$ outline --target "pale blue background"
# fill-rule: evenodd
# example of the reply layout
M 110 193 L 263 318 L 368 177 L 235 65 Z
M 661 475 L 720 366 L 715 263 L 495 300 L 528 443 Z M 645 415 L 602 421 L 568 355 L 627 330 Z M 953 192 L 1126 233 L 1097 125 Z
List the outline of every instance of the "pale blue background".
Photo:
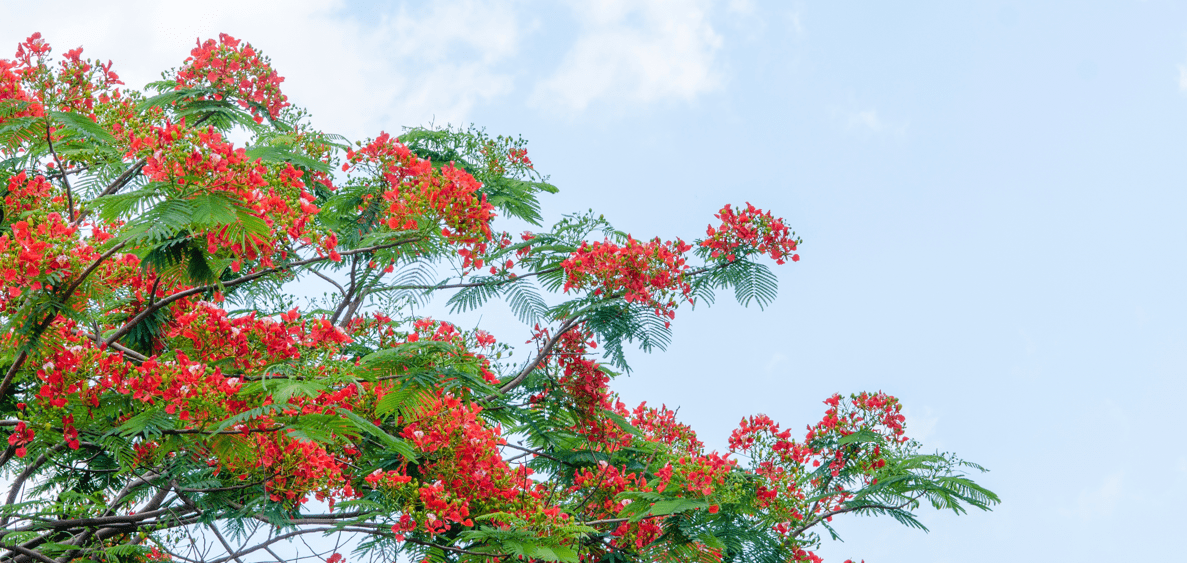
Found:
M 113 59 L 133 86 L 184 59 L 195 36 L 231 32 L 271 54 L 294 102 L 311 108 L 320 126 L 358 137 L 429 120 L 476 123 L 531 139 L 530 156 L 564 191 L 544 203 L 548 218 L 592 207 L 637 236 L 697 237 L 722 203 L 749 201 L 785 216 L 804 238 L 801 263 L 780 268 L 781 296 L 765 313 L 723 300 L 710 310 L 678 312 L 675 343 L 666 354 L 632 355 L 636 374 L 615 383 L 629 402 L 668 403 L 715 448 L 742 416 L 761 411 L 798 429 L 818 418 L 830 393 L 883 389 L 905 400 L 912 435 L 992 468 L 981 480 L 1005 500 L 996 512 L 960 518 L 924 511 L 930 535 L 869 518 L 838 521 L 846 542 L 826 544 L 827 561 L 938 562 L 1177 560 L 1187 498 L 1187 455 L 1181 426 L 1187 365 L 1184 297 L 1187 187 L 1187 6 L 1180 2 L 722 2 L 679 0 L 592 5 L 549 2 L 326 3 L 299 1 L 276 5 L 223 1 L 184 6 L 129 3 L 121 11 L 79 3 L 32 3 L 0 1 L 0 45 L 11 46 L 33 30 L 43 31 L 60 52 L 83 43 L 89 55 Z M 523 342 L 527 331 L 490 312 L 482 324 L 506 341 Z

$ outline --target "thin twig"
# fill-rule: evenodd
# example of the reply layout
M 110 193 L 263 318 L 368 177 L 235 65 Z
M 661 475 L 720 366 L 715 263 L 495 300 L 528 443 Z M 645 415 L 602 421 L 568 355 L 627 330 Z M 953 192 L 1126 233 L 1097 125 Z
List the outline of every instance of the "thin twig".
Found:
M 206 522 L 206 526 L 210 529 L 219 541 L 227 551 L 230 557 L 234 558 L 239 563 L 243 563 L 239 556 L 238 552 L 232 548 L 225 538 L 213 522 Z M 176 481 L 172 481 L 171 486 L 178 491 L 178 495 L 184 503 L 192 509 L 198 512 L 199 516 L 203 514 L 201 510 L 183 493 L 179 489 L 180 487 Z
M 541 450 L 528 448 L 508 443 L 502 445 L 504 446 L 524 452 L 525 452 L 524 456 L 518 456 L 507 461 L 509 462 L 527 455 L 536 455 L 567 465 L 571 466 L 573 465 L 560 459 L 545 453 Z
M 479 282 L 472 282 L 449 284 L 421 285 L 407 285 L 389 286 L 367 290 L 368 294 L 378 293 L 388 291 L 411 290 L 423 290 L 430 291 L 444 289 L 452 289 L 502 285 L 516 282 L 531 277 L 550 273 L 558 271 L 562 269 L 560 266 L 557 266 L 537 271 L 526 273 L 510 279 L 495 280 Z
M 6 501 L 5 506 L 9 506 L 14 504 L 25 482 L 41 467 L 48 461 L 48 455 L 55 453 L 66 447 L 67 443 L 63 441 L 51 447 L 44 452 L 20 474 L 14 479 L 8 496 Z M 0 519 L 0 526 L 7 526 L 10 517 L 7 515 Z
M 59 170 L 62 171 L 61 177 L 66 193 L 68 209 L 68 214 L 71 222 L 73 223 L 75 218 L 74 206 L 71 186 L 66 173 L 66 169 L 63 165 L 54 148 L 52 140 L 51 127 L 48 119 L 46 122 L 46 139 L 49 150 Z
M 147 162 L 147 157 L 143 157 L 134 163 L 102 191 L 95 199 L 115 194 L 117 192 L 129 183 L 133 177 L 141 171 Z M 84 206 L 80 211 L 76 219 L 73 220 L 71 226 L 78 226 L 90 212 L 90 208 Z

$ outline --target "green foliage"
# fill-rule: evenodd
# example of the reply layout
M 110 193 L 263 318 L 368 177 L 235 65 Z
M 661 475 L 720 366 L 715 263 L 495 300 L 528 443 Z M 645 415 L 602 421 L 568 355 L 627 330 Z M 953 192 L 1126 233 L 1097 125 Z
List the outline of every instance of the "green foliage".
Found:
M 480 128 L 456 129 L 447 126 L 443 128 L 406 128 L 400 139 L 414 154 L 433 161 L 436 166 L 452 163 L 472 175 L 483 184 L 483 192 L 491 204 L 509 216 L 519 218 L 539 227 L 542 221 L 538 193 L 557 193 L 557 188 L 547 182 L 547 177 L 536 172 L 532 166 L 509 158 L 511 151 L 524 150 L 527 143 L 524 139 L 501 136 L 491 137 Z

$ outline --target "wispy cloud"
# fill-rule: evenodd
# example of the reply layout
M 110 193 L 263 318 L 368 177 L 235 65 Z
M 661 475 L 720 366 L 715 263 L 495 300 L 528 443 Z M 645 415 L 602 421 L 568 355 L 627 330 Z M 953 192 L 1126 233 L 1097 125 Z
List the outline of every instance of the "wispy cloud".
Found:
M 729 0 L 727 3 L 727 8 L 730 13 L 741 15 L 749 15 L 753 14 L 755 10 L 755 6 L 753 0 Z
M 842 128 L 847 132 L 863 136 L 882 136 L 905 137 L 909 126 L 906 121 L 888 119 L 875 108 L 840 110 L 834 114 L 839 115 Z
M 709 2 L 705 0 L 612 0 L 598 3 L 577 2 L 572 6 L 582 25 L 582 30 L 554 73 L 537 84 L 532 100 L 539 105 L 579 111 L 598 100 L 645 102 L 669 99 L 689 100 L 720 86 L 720 78 L 715 68 L 715 57 L 722 45 L 722 38 L 711 26 L 708 18 Z
M 1112 515 L 1116 506 L 1123 496 L 1123 473 L 1118 472 L 1108 476 L 1098 485 L 1081 492 L 1078 498 L 1075 513 L 1082 519 L 1107 518 Z
M 64 16 L 43 20 L 33 29 L 26 18 L 4 18 L 0 23 L 0 53 L 11 53 L 16 43 L 34 31 L 41 31 L 59 53 L 83 44 L 85 55 L 111 59 L 129 86 L 140 86 L 158 76 L 161 70 L 180 65 L 198 38 L 210 38 L 224 32 L 245 39 L 269 55 L 286 81 L 283 85 L 292 102 L 309 108 L 323 127 L 356 137 L 435 119 L 440 122 L 465 120 L 475 104 L 513 90 L 513 75 L 502 66 L 517 53 L 524 32 L 516 5 L 508 1 L 449 0 L 380 10 L 368 18 L 354 17 L 347 10 L 355 6 L 341 0 L 301 0 L 246 2 L 239 0 L 208 0 L 197 10 L 189 4 L 130 0 L 117 13 L 102 3 L 69 0 L 50 3 L 49 9 Z M 19 13 L 16 1 L 0 0 L 0 12 Z
M 788 357 L 781 353 L 775 351 L 764 366 L 763 370 L 766 375 L 771 375 L 788 362 Z
M 805 30 L 802 19 L 801 11 L 797 10 L 788 11 L 787 17 L 791 28 L 797 35 L 803 35 Z
M 878 115 L 877 111 L 873 109 L 868 109 L 860 111 L 851 112 L 848 117 L 848 125 L 850 128 L 867 129 L 873 132 L 879 132 L 885 129 L 886 125 Z

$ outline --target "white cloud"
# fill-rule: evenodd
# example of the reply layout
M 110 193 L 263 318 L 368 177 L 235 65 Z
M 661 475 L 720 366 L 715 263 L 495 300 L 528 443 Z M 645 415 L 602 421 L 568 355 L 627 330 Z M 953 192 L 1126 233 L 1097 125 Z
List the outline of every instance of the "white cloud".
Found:
M 752 0 L 729 0 L 727 4 L 727 9 L 732 13 L 740 15 L 750 15 L 754 13 L 755 7 Z
M 310 109 L 319 127 L 354 137 L 377 134 L 381 129 L 395 130 L 401 125 L 422 124 L 435 117 L 437 122 L 463 122 L 476 103 L 509 92 L 513 86 L 511 74 L 500 69 L 500 64 L 516 54 L 522 33 L 514 7 L 509 2 L 465 0 L 438 2 L 413 10 L 399 9 L 362 21 L 346 17 L 344 0 L 290 0 L 283 2 L 245 2 L 241 0 L 210 0 L 197 4 L 133 0 L 124 2 L 117 11 L 109 3 L 74 1 L 40 3 L 35 10 L 55 13 L 54 18 L 11 17 L 0 20 L 0 56 L 10 56 L 18 42 L 36 30 L 42 32 L 58 53 L 83 44 L 86 56 L 110 59 L 129 86 L 138 87 L 157 77 L 162 70 L 180 65 L 198 38 L 210 38 L 224 32 L 248 41 L 271 57 L 276 70 L 287 79 L 283 87 L 293 103 Z M 25 1 L 0 0 L 0 12 L 19 15 L 31 10 Z
M 907 122 L 887 119 L 874 108 L 863 109 L 840 111 L 839 115 L 843 129 L 848 132 L 863 136 L 878 136 L 887 135 L 899 138 L 906 137 L 908 126 Z
M 770 358 L 763 368 L 764 373 L 771 375 L 775 373 L 777 369 L 787 363 L 788 357 L 782 353 L 776 352 Z
M 871 131 L 876 132 L 884 130 L 886 125 L 878 115 L 876 110 L 871 109 L 849 113 L 848 124 L 849 128 L 865 128 Z
M 719 86 L 720 80 L 715 68 L 715 56 L 723 41 L 708 21 L 709 0 L 609 0 L 602 2 L 575 2 L 573 7 L 583 29 L 555 72 L 537 84 L 533 99 L 539 105 L 581 110 L 598 99 L 616 99 L 637 102 L 649 102 L 666 99 L 690 100 Z
M 804 26 L 803 26 L 801 13 L 797 10 L 794 10 L 788 13 L 788 19 L 792 28 L 797 35 L 803 35 L 804 31 Z

